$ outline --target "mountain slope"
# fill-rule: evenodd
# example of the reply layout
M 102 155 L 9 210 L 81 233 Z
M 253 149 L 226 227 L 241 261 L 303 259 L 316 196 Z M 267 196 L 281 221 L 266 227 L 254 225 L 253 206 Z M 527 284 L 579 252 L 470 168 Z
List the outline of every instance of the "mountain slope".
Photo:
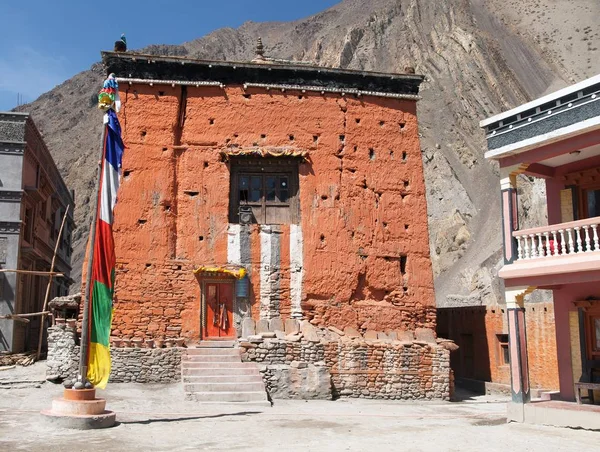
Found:
M 247 60 L 252 58 L 256 37 L 262 36 L 267 56 L 312 61 L 320 65 L 402 73 L 409 65 L 426 76 L 419 105 L 419 116 L 428 200 L 431 247 L 438 304 L 491 302 L 502 301 L 495 276 L 500 257 L 500 215 L 498 174 L 494 165 L 484 160 L 485 140 L 477 121 L 553 90 L 600 72 L 599 29 L 594 20 L 600 13 L 600 4 L 594 0 L 580 0 L 575 4 L 550 0 L 456 0 L 448 3 L 423 0 L 346 0 L 332 8 L 305 19 L 287 23 L 246 23 L 237 29 L 225 28 L 179 46 L 151 46 L 143 50 L 150 53 L 183 55 L 200 58 Z M 89 202 L 99 147 L 101 114 L 94 106 L 94 99 L 102 80 L 101 66 L 95 65 L 20 109 L 31 111 L 70 187 L 75 188 L 77 201 L 74 264 L 77 279 L 90 217 Z M 544 221 L 545 212 L 539 202 L 543 187 L 522 177 L 525 212 L 524 223 L 538 224 Z

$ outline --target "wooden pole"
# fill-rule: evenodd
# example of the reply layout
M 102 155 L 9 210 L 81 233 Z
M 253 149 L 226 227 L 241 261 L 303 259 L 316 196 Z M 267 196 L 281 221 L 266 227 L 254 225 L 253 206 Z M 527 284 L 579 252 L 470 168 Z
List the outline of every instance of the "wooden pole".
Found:
M 96 228 L 99 208 L 101 184 L 100 181 L 102 168 L 104 163 L 104 149 L 105 145 L 107 124 L 103 124 L 100 157 L 98 161 L 98 165 L 96 185 L 96 195 L 94 207 L 92 223 L 90 229 L 90 236 L 85 290 L 82 294 L 84 298 L 84 302 L 80 354 L 78 381 L 85 384 L 87 381 L 88 355 L 90 336 L 90 308 L 91 294 L 92 290 L 91 285 L 92 263 L 93 263 L 96 233 Z
M 60 273 L 61 272 L 41 271 L 22 270 L 14 269 L 0 269 L 0 273 L 16 273 L 21 274 L 38 275 L 56 277 L 64 277 L 64 274 Z
M 65 211 L 59 231 L 55 246 L 52 260 L 48 280 L 42 311 L 43 313 L 40 320 L 40 328 L 38 342 L 38 346 L 36 356 L 36 360 L 40 359 L 42 343 L 43 342 L 44 324 L 46 318 L 46 314 L 45 312 L 47 308 L 48 300 L 53 279 L 52 276 L 54 269 L 55 262 L 61 240 L 64 227 L 68 214 L 71 205 L 67 205 Z

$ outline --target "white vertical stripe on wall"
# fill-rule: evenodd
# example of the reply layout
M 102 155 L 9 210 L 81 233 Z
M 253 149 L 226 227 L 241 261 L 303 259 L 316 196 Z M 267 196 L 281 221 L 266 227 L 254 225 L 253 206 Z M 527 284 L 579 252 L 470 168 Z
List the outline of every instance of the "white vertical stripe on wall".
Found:
M 241 251 L 240 238 L 241 228 L 240 224 L 229 224 L 228 231 L 228 237 L 227 258 L 228 264 L 241 265 Z
M 291 311 L 291 317 L 296 318 L 302 318 L 302 310 L 301 306 L 303 277 L 303 238 L 301 225 L 290 224 L 290 289 Z
M 270 318 L 270 304 L 271 288 L 270 279 L 271 273 L 272 235 L 271 226 L 260 226 L 260 309 L 260 317 L 266 319 Z

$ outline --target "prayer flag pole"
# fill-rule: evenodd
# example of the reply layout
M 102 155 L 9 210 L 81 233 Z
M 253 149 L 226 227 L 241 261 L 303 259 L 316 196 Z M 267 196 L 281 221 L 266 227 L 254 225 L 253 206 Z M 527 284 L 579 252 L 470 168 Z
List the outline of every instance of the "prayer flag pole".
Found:
M 81 340 L 79 370 L 75 387 L 84 387 L 87 381 L 88 360 L 89 354 L 90 330 L 90 306 L 92 289 L 91 285 L 92 269 L 95 248 L 96 232 L 101 185 L 100 181 L 105 149 L 106 131 L 106 124 L 102 125 L 102 135 L 96 180 L 96 194 L 89 238 L 88 242 L 89 246 L 84 301 Z

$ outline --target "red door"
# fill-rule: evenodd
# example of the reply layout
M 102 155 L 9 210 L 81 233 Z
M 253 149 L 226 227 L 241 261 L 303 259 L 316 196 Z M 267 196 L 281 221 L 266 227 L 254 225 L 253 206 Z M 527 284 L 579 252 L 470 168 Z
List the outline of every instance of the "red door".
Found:
M 233 323 L 233 284 L 228 282 L 222 283 L 205 283 L 206 295 L 205 293 L 206 309 L 205 338 L 236 338 L 235 329 Z

